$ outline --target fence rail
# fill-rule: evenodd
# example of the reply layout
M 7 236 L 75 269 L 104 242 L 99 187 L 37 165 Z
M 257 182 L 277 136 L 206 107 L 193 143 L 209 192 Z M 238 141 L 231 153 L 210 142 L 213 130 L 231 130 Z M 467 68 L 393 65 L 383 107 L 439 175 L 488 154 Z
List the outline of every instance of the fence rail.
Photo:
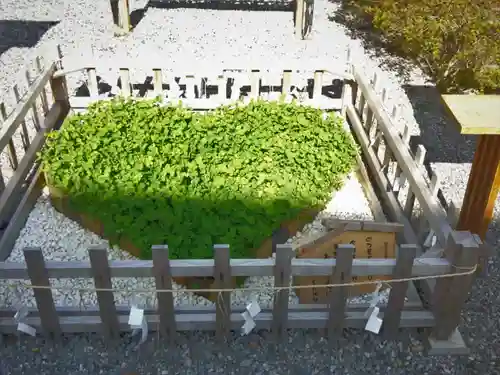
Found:
M 208 277 L 213 276 L 215 264 L 213 259 L 183 260 L 170 260 L 170 266 L 173 277 Z M 318 259 L 296 258 L 291 260 L 291 276 L 330 276 L 332 268 L 336 267 L 338 261 L 334 259 Z M 79 278 L 92 277 L 91 263 L 84 261 L 79 262 L 71 261 L 47 261 L 45 264 L 50 278 Z M 273 276 L 275 261 L 271 259 L 230 259 L 230 265 L 233 276 Z M 397 263 L 396 259 L 373 259 L 354 259 L 352 266 L 352 276 L 363 276 L 392 275 Z M 145 260 L 126 260 L 124 261 L 110 261 L 109 266 L 112 277 L 154 277 L 152 269 L 153 262 Z M 424 258 L 413 261 L 411 272 L 413 276 L 420 276 L 443 275 L 450 272 L 450 262 L 443 258 Z M 7 262 L 9 263 L 0 263 L 0 279 L 30 279 L 25 264 Z

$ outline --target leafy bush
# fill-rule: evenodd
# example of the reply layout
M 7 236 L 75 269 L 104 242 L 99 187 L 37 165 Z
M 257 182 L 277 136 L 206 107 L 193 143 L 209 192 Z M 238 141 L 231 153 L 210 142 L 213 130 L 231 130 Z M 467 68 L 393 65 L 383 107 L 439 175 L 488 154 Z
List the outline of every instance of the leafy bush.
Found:
M 433 78 L 437 86 L 443 91 L 459 91 L 463 89 L 475 89 L 483 91 L 492 91 L 500 88 L 500 0 L 349 0 L 352 4 L 356 4 L 370 19 L 374 27 L 380 31 L 388 43 L 412 59 L 428 74 Z
M 40 156 L 49 184 L 67 194 L 72 209 L 102 221 L 106 237 L 117 241 L 122 235 L 140 249 L 144 258 L 150 258 L 150 245 L 168 243 L 173 258 L 211 258 L 213 243 L 230 243 L 232 257 L 248 257 L 285 220 L 293 218 L 304 209 L 323 205 L 333 189 L 341 186 L 344 175 L 351 170 L 356 150 L 350 135 L 343 130 L 341 117 L 331 114 L 325 120 L 320 110 L 293 104 L 257 101 L 245 106 L 226 106 L 203 115 L 185 108 L 159 105 L 154 101 L 127 101 L 120 99 L 93 105 L 87 112 L 69 117 L 60 130 L 49 134 L 46 146 Z

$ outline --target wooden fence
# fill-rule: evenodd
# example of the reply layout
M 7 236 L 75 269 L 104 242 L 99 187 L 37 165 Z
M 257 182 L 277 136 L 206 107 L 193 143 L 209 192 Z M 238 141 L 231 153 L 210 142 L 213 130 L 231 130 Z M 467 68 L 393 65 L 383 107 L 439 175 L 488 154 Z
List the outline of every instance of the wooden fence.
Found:
M 239 100 L 246 102 L 259 97 L 267 99 L 278 99 L 283 96 L 294 97 L 303 105 L 308 105 L 327 110 L 340 110 L 343 104 L 341 95 L 342 81 L 351 76 L 342 72 L 331 72 L 324 70 L 295 72 L 291 70 L 279 71 L 252 69 L 226 69 L 217 74 L 211 73 L 201 74 L 174 72 L 167 69 L 153 68 L 146 69 L 151 73 L 145 76 L 138 73 L 134 75 L 135 68 L 121 68 L 116 76 L 108 76 L 108 85 L 103 85 L 97 68 L 76 68 L 77 71 L 85 71 L 88 83 L 79 90 L 79 95 L 70 97 L 70 105 L 73 110 L 84 110 L 92 103 L 99 100 L 109 100 L 117 94 L 125 98 L 146 99 L 159 98 L 164 104 L 182 101 L 183 105 L 200 111 L 214 109 L 222 105 L 232 104 Z M 75 69 L 71 68 L 54 73 L 56 77 L 63 76 L 74 73 Z M 102 86 L 107 86 L 108 90 L 117 88 L 117 93 L 103 92 Z M 145 67 L 139 68 L 143 74 Z
M 59 126 L 70 111 L 84 110 L 90 103 L 111 97 L 101 89 L 102 78 L 118 87 L 117 94 L 126 97 L 143 98 L 160 97 L 165 102 L 179 100 L 196 110 L 206 110 L 244 98 L 271 97 L 273 93 L 294 96 L 304 104 L 344 113 L 362 150 L 358 160 L 363 177 L 377 189 L 371 191 L 372 204 L 380 199 L 389 221 L 403 223 L 404 229 L 399 240 L 400 245 L 398 261 L 384 259 L 356 260 L 352 262 L 351 276 L 390 275 L 396 277 L 441 275 L 450 272 L 455 273 L 474 265 L 475 257 L 484 255 L 484 246 L 478 237 L 467 232 L 457 232 L 436 197 L 439 188 L 437 175 L 427 179 L 419 167 L 423 160 L 425 151 L 421 146 L 415 157 L 408 148 L 408 130 L 402 135 L 395 130 L 395 116 L 387 113 L 384 90 L 380 99 L 375 91 L 376 77 L 370 83 L 354 68 L 346 72 L 330 72 L 324 69 L 311 71 L 308 78 L 290 70 L 277 73 L 263 69 L 228 69 L 211 77 L 206 74 L 177 73 L 153 66 L 145 78 L 135 75 L 132 67 L 117 69 L 110 78 L 100 74 L 98 67 L 87 64 L 77 67 L 64 66 L 60 55 L 58 60 L 44 65 L 39 59 L 36 68 L 39 76 L 29 80 L 27 91 L 6 117 L 0 136 L 0 150 L 16 148 L 14 134 L 31 124 L 36 132 L 23 157 L 12 156 L 13 174 L 5 183 L 0 196 L 0 217 L 3 223 L 0 241 L 0 261 L 7 258 L 44 184 L 35 161 L 36 154 L 44 145 L 46 132 Z M 113 262 L 98 271 L 95 267 L 104 262 L 78 263 L 44 262 L 39 250 L 29 249 L 26 253 L 26 264 L 0 263 L 0 279 L 30 278 L 34 285 L 47 285 L 47 277 L 92 277 L 101 272 L 98 285 L 108 285 L 109 277 L 139 277 L 156 276 L 154 262 L 164 262 L 161 270 L 175 276 L 211 276 L 223 266 L 224 276 L 271 276 L 280 269 L 276 283 L 281 286 L 288 275 L 299 276 L 331 275 L 335 281 L 343 274 L 345 284 L 350 266 L 339 258 L 335 260 L 289 259 L 289 255 L 282 249 L 275 265 L 273 260 L 229 260 L 228 250 L 217 250 L 223 260 L 168 261 L 168 252 L 155 249 L 156 261 L 150 262 Z M 385 331 L 394 332 L 399 327 L 434 328 L 430 341 L 430 353 L 464 353 L 465 347 L 456 328 L 465 297 L 470 289 L 471 275 L 450 278 L 395 284 L 391 291 L 391 301 L 380 310 L 391 312 L 384 317 Z M 338 333 L 339 326 L 362 327 L 367 319 L 362 317 L 366 306 L 345 306 L 345 288 L 337 288 L 331 293 L 332 303 L 327 306 L 285 306 L 280 297 L 273 310 L 265 309 L 257 318 L 257 328 L 272 328 L 281 332 L 283 328 L 272 325 L 279 313 L 290 328 L 336 327 Z M 70 308 L 54 308 L 49 289 L 35 290 L 38 307 L 43 309 L 29 317 L 34 325 L 40 324 L 49 333 L 84 331 L 94 330 L 101 325 L 100 310 L 104 326 L 126 328 L 123 306 L 113 307 L 110 291 L 99 292 L 99 306 L 84 313 Z M 210 329 L 225 319 L 212 312 L 196 307 L 196 317 L 192 317 L 193 308 L 175 308 L 176 317 L 172 320 L 172 313 L 148 311 L 148 317 L 163 327 L 175 320 L 177 329 Z M 84 87 L 69 87 L 67 76 L 84 73 L 86 77 Z M 12 318 L 4 310 L 0 326 L 1 332 L 11 332 L 14 328 Z M 438 243 L 430 252 L 423 246 L 429 229 L 435 234 Z M 230 317 L 231 328 L 241 327 L 240 307 L 234 307 Z M 171 293 L 159 293 L 159 309 L 171 308 Z M 104 250 L 92 250 L 94 259 L 106 258 Z M 422 213 L 416 220 L 414 206 L 417 201 Z M 405 295 L 408 287 L 409 301 L 401 305 L 401 296 Z M 163 274 L 162 283 L 170 281 L 168 274 Z M 409 190 L 402 203 L 405 184 Z M 407 255 L 414 251 L 416 259 Z
M 32 285 L 45 289 L 33 288 L 37 307 L 24 322 L 35 327 L 41 327 L 44 333 L 52 338 L 64 332 L 101 332 L 108 338 L 117 338 L 120 332 L 131 328 L 127 324 L 127 309 L 115 306 L 111 277 L 154 277 L 157 291 L 158 307 L 148 309 L 146 313 L 150 329 L 159 331 L 172 340 L 178 330 L 216 330 L 218 338 L 229 337 L 231 330 L 239 330 L 245 321 L 241 315 L 244 307 L 233 307 L 230 300 L 233 276 L 274 276 L 274 287 L 282 290 L 274 294 L 273 308 L 265 308 L 255 319 L 257 329 L 271 329 L 276 337 L 281 337 L 288 328 L 327 328 L 329 338 L 338 338 L 345 327 L 364 328 L 367 319 L 364 314 L 370 305 L 347 305 L 348 286 L 331 287 L 329 305 L 288 305 L 290 278 L 294 276 L 331 276 L 331 282 L 340 285 L 350 283 L 352 276 L 392 275 L 394 281 L 414 277 L 430 277 L 457 273 L 473 269 L 477 259 L 477 244 L 460 237 L 449 245 L 454 254 L 454 264 L 445 259 L 415 259 L 416 245 L 400 245 L 397 259 L 353 259 L 354 245 L 338 245 L 336 259 L 293 259 L 293 250 L 290 246 L 278 245 L 275 259 L 231 259 L 228 245 L 215 245 L 213 260 L 169 260 L 167 246 L 157 246 L 152 249 L 153 261 L 108 261 L 107 250 L 100 248 L 89 249 L 89 262 L 44 262 L 41 249 L 29 248 L 24 251 L 26 263 L 0 263 L 0 279 L 29 279 Z M 431 312 L 413 303 L 405 303 L 409 281 L 392 283 L 388 303 L 382 306 L 383 332 L 386 337 L 394 337 L 400 328 L 409 327 L 432 328 L 437 338 L 448 338 L 457 327 L 462 306 L 467 296 L 473 277 L 469 275 L 437 279 L 436 302 Z M 225 289 L 217 300 L 215 308 L 175 307 L 172 292 L 172 277 L 211 277 L 216 281 L 216 288 Z M 97 291 L 98 307 L 83 310 L 55 306 L 48 278 L 85 278 L 92 277 Z M 0 318 L 0 330 L 4 333 L 15 333 L 17 325 L 13 310 L 3 309 Z
M 2 153 L 7 149 L 11 173 L 7 176 L 0 171 L 0 228 L 2 236 L 0 238 L 0 261 L 7 257 L 32 207 L 40 193 L 42 182 L 38 171 L 37 154 L 45 144 L 46 133 L 59 127 L 69 112 L 68 94 L 66 90 L 65 79 L 52 77 L 58 67 L 56 62 L 44 63 L 41 58 L 37 58 L 35 66 L 38 75 L 34 78 L 26 70 L 27 88 L 22 96 L 18 85 L 12 89 L 17 104 L 10 112 L 0 100 L 1 114 L 3 118 L 2 128 L 0 132 L 0 149 Z M 23 142 L 17 142 L 15 138 L 19 139 Z

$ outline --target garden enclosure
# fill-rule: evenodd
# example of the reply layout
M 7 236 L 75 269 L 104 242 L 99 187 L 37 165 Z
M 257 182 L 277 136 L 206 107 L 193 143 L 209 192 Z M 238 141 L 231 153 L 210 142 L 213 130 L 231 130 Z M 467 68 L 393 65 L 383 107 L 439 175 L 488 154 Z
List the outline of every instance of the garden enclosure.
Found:
M 45 262 L 40 249 L 24 249 L 26 263 L 0 262 L 0 279 L 31 280 L 37 305 L 24 322 L 40 328 L 50 336 L 56 337 L 62 332 L 101 332 L 111 338 L 128 329 L 127 320 L 128 307 L 114 305 L 111 277 L 155 277 L 159 308 L 145 311 L 150 330 L 158 330 L 173 339 L 175 330 L 216 329 L 220 337 L 228 336 L 229 329 L 239 329 L 242 324 L 244 307 L 231 306 L 228 284 L 232 276 L 274 276 L 276 290 L 273 307 L 264 310 L 254 318 L 257 328 L 270 328 L 278 337 L 288 328 L 327 328 L 330 338 L 340 337 L 343 327 L 363 328 L 366 323 L 365 312 L 369 306 L 347 304 L 347 285 L 353 276 L 389 275 L 399 281 L 392 284 L 388 303 L 381 306 L 384 334 L 394 337 L 400 328 L 411 327 L 425 330 L 431 354 L 466 353 L 466 347 L 457 329 L 460 313 L 471 287 L 475 267 L 485 248 L 478 237 L 468 232 L 457 232 L 437 198 L 439 188 L 437 176 L 426 177 L 420 169 L 426 151 L 421 145 L 414 156 L 408 147 L 408 132 L 397 133 L 394 125 L 397 107 L 389 115 L 385 106 L 386 90 L 379 96 L 376 91 L 377 76 L 368 81 L 353 65 L 341 73 L 320 69 L 311 71 L 305 80 L 294 70 L 281 72 L 239 69 L 228 69 L 208 78 L 205 74 L 171 72 L 167 69 L 141 66 L 142 70 L 151 71 L 143 81 L 134 81 L 133 69 L 124 67 L 114 72 L 120 95 L 135 98 L 160 96 L 164 102 L 180 100 L 194 109 L 207 110 L 242 98 L 244 102 L 260 96 L 271 99 L 282 94 L 293 96 L 301 103 L 344 114 L 362 152 L 358 157 L 359 168 L 367 183 L 373 183 L 372 200 L 380 199 L 388 219 L 404 225 L 398 239 L 397 259 L 352 259 L 353 245 L 339 245 L 337 259 L 292 259 L 291 249 L 285 245 L 277 246 L 276 259 L 231 259 L 228 245 L 215 245 L 213 260 L 169 260 L 167 245 L 154 247 L 152 261 L 107 261 L 106 250 L 101 248 L 89 249 L 90 262 Z M 92 102 L 110 97 L 110 91 L 105 92 L 96 66 L 65 67 L 62 57 L 53 61 L 36 60 L 37 75 L 29 74 L 26 94 L 18 96 L 16 107 L 5 113 L 0 146 L 9 153 L 12 173 L 3 177 L 0 213 L 2 228 L 0 255 L 2 260 L 6 259 L 45 183 L 35 155 L 44 147 L 46 133 L 59 127 L 70 111 L 82 111 Z M 173 307 L 171 277 L 213 276 L 221 292 L 215 308 Z M 81 309 L 54 305 L 49 278 L 94 278 L 98 305 Z M 288 305 L 289 280 L 291 276 L 329 276 L 333 285 L 328 305 Z M 12 307 L 0 310 L 0 333 L 14 333 L 17 326 Z M 68 83 L 71 75 L 82 71 L 86 73 L 85 88 L 76 95 Z M 17 150 L 11 139 L 18 132 L 23 140 L 23 150 Z

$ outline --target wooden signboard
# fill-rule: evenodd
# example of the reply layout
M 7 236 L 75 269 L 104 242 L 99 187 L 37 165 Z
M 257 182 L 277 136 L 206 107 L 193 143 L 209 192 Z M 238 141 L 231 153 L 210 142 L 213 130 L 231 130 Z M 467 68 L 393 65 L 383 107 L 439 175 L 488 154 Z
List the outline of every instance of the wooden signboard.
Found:
M 328 219 L 323 221 L 323 225 L 328 229 L 327 233 L 319 238 L 299 247 L 297 251 L 297 258 L 328 258 L 336 256 L 336 244 L 352 244 L 356 247 L 354 258 L 396 258 L 396 233 L 403 229 L 402 224 L 392 223 L 380 223 L 369 221 L 345 221 Z M 297 289 L 297 293 L 300 303 L 309 304 L 317 303 L 322 304 L 327 303 L 327 288 L 313 288 Z M 294 277 L 294 285 L 324 285 L 329 283 L 329 277 Z M 354 296 L 373 292 L 376 285 L 362 285 L 350 288 L 350 295 Z M 391 279 L 386 275 L 379 276 L 353 277 L 353 282 L 366 280 Z

